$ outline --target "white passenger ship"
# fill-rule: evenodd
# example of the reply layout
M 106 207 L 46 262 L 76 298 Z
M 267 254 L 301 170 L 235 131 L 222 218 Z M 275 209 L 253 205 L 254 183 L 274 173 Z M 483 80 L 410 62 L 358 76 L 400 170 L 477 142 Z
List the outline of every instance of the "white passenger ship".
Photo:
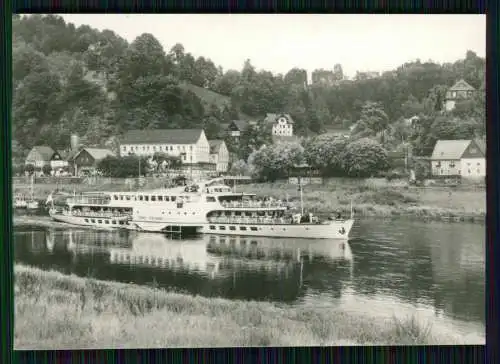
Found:
M 63 209 L 51 208 L 50 213 L 53 219 L 71 224 L 92 226 L 102 228 L 126 228 L 139 231 L 181 233 L 188 231 L 215 234 L 252 236 L 314 238 L 347 238 L 354 222 L 352 215 L 348 218 L 337 217 L 324 220 L 310 214 L 304 214 L 302 206 L 300 213 L 293 214 L 288 203 L 270 198 L 258 199 L 255 194 L 237 193 L 224 183 L 223 177 L 195 184 L 174 188 L 134 192 L 104 192 L 96 194 L 85 194 L 68 198 Z

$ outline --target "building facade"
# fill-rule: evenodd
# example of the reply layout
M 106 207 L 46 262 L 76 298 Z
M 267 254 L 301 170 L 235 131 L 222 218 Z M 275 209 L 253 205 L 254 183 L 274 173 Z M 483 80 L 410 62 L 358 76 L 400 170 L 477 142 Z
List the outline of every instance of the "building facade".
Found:
M 436 144 L 431 159 L 431 170 L 433 176 L 445 176 L 478 177 L 486 177 L 486 172 L 485 143 L 474 140 L 439 140 Z
M 447 111 L 452 111 L 455 107 L 456 103 L 463 100 L 469 99 L 473 96 L 476 91 L 476 89 L 466 82 L 466 81 L 462 79 L 457 82 L 451 87 L 450 87 L 446 93 L 444 103 L 444 109 Z
M 52 171 L 58 170 L 68 166 L 68 162 L 62 156 L 60 152 L 54 150 L 48 146 L 34 146 L 28 154 L 25 161 L 25 166 L 30 164 L 34 166 L 36 171 L 40 174 L 44 166 L 49 165 Z
M 96 172 L 97 164 L 103 159 L 109 156 L 116 156 L 113 152 L 107 149 L 93 148 L 84 148 L 72 156 L 69 162 L 73 170 L 73 174 L 77 176 L 85 174 L 92 174 Z
M 272 136 L 293 136 L 294 131 L 293 128 L 294 121 L 289 114 L 278 114 L 268 113 L 264 119 L 264 123 L 272 126 Z
M 125 134 L 120 142 L 120 156 L 136 155 L 139 156 L 152 156 L 156 153 L 162 153 L 171 156 L 180 157 L 183 164 L 209 163 L 210 157 L 210 146 L 203 130 L 201 129 L 164 129 L 162 130 L 133 130 L 129 131 Z
M 219 173 L 226 173 L 228 169 L 229 165 L 229 152 L 227 146 L 223 140 L 209 140 L 210 150 L 210 162 L 216 166 L 215 170 Z

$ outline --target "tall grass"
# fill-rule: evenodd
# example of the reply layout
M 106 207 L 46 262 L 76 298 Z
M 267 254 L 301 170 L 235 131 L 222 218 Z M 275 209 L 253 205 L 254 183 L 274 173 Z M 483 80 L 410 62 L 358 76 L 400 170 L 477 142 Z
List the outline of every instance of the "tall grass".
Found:
M 379 186 L 375 184 L 360 184 L 354 183 L 350 185 L 346 182 L 339 184 L 309 185 L 304 188 L 304 207 L 320 214 L 328 214 L 338 210 L 347 213 L 350 209 L 351 201 L 357 215 L 368 216 L 405 216 L 431 218 L 443 216 L 461 216 L 484 217 L 486 209 L 486 199 L 485 192 L 481 190 L 471 191 L 453 191 L 449 189 L 411 189 L 407 187 L 388 186 Z M 238 186 L 238 190 L 243 192 L 252 193 L 262 196 L 272 196 L 279 199 L 287 199 L 297 205 L 301 199 L 296 186 L 284 182 L 252 184 Z
M 15 265 L 15 327 L 14 344 L 16 349 L 153 347 L 270 346 L 354 345 L 363 344 L 419 344 L 460 343 L 458 338 L 432 336 L 431 326 L 424 325 L 414 318 L 407 321 L 385 320 L 375 320 L 367 315 L 350 313 L 337 309 L 288 307 L 266 302 L 236 301 L 178 294 L 152 288 L 87 279 Z

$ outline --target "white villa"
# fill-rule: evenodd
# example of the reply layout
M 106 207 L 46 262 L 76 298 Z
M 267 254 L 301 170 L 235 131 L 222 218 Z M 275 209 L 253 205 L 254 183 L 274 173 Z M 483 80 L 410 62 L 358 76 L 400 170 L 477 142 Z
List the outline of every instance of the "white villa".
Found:
M 272 135 L 277 136 L 293 136 L 293 126 L 294 122 L 289 114 L 278 114 L 268 113 L 264 119 L 264 123 L 272 125 Z

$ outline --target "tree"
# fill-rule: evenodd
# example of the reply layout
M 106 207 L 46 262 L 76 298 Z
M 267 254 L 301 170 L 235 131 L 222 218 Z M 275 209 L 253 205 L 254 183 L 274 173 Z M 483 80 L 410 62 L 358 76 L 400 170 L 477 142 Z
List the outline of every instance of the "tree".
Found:
M 343 165 L 342 163 L 343 155 L 347 143 L 346 139 L 329 136 L 320 136 L 318 137 L 308 139 L 304 144 L 304 156 L 306 163 L 314 169 L 319 170 L 323 176 L 328 176 L 343 175 Z
M 283 178 L 287 176 L 290 169 L 304 162 L 304 148 L 298 143 L 280 143 L 275 145 L 262 146 L 260 149 L 253 151 L 248 160 L 249 171 L 255 176 L 261 179 L 266 180 L 273 181 L 279 178 Z
M 381 104 L 377 102 L 370 102 L 370 101 L 363 104 L 361 112 L 361 116 L 354 129 L 353 133 L 359 137 L 373 136 L 382 131 L 385 130 L 388 125 L 389 121 L 388 117 L 383 108 Z
M 33 174 L 35 170 L 35 166 L 32 164 L 26 164 L 24 169 L 29 175 L 33 175 Z
M 118 178 L 138 177 L 140 172 L 141 176 L 145 175 L 148 168 L 148 162 L 146 158 L 133 155 L 122 157 L 109 156 L 105 158 L 98 162 L 97 166 L 97 170 L 101 173 L 106 176 Z M 138 170 L 140 165 L 140 171 Z
M 343 167 L 347 174 L 352 177 L 369 177 L 381 172 L 386 171 L 389 167 L 388 159 L 386 150 L 378 143 L 368 138 L 363 138 L 347 144 L 343 158 Z
M 52 169 L 50 165 L 46 164 L 42 167 L 42 171 L 45 176 L 50 176 Z
M 233 89 L 237 86 L 240 81 L 240 73 L 235 70 L 228 70 L 222 75 L 216 79 L 213 87 L 215 91 L 219 93 L 227 96 L 231 96 Z
M 231 175 L 238 175 L 236 176 L 243 175 L 247 175 L 248 173 L 248 167 L 247 163 L 243 160 L 239 160 L 234 163 L 231 166 L 230 170 L 229 170 Z

